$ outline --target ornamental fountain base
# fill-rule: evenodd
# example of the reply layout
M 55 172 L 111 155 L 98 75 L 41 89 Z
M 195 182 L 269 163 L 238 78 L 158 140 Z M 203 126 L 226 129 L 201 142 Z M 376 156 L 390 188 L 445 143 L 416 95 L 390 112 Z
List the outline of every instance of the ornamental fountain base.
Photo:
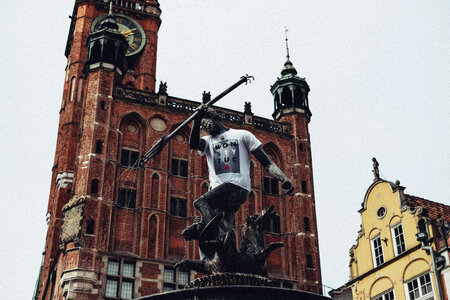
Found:
M 273 282 L 268 278 L 256 275 L 248 274 L 224 273 L 209 275 L 195 280 L 188 284 L 185 289 L 171 291 L 153 295 L 142 297 L 136 300 L 230 300 L 275 299 L 292 300 L 330 300 L 330 298 L 316 294 L 290 289 L 275 287 Z

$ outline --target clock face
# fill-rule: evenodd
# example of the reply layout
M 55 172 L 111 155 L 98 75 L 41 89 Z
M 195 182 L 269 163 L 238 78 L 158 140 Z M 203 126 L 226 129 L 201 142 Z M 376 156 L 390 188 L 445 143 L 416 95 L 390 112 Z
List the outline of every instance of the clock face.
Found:
M 116 21 L 119 28 L 119 32 L 125 37 L 128 42 L 128 48 L 125 56 L 131 56 L 136 54 L 140 52 L 144 48 L 146 41 L 146 36 L 144 31 L 140 25 L 135 21 L 129 17 L 124 15 L 119 14 L 115 14 Z M 109 15 L 103 15 L 94 20 L 91 30 L 93 32 L 100 30 L 101 22 Z

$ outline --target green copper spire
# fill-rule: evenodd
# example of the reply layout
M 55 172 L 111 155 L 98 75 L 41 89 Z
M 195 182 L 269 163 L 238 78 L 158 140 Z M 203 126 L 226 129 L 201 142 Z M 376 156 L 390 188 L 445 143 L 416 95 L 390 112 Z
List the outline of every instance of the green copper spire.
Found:
M 284 65 L 284 67 L 281 73 L 284 76 L 289 75 L 287 74 L 297 75 L 297 72 L 295 68 L 290 60 L 289 48 L 288 43 L 288 38 L 287 34 L 288 30 L 285 26 L 285 35 L 286 49 L 287 53 L 286 58 L 287 59 Z

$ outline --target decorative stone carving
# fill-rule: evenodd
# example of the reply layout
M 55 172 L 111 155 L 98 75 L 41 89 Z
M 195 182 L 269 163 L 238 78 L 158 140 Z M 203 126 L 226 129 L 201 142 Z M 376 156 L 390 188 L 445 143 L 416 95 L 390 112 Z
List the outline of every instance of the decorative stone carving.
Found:
M 168 95 L 167 90 L 167 82 L 164 82 L 160 81 L 159 89 L 158 94 L 161 95 Z
M 379 168 L 377 167 L 379 167 L 379 163 L 377 161 L 375 157 L 373 159 L 372 157 L 373 165 L 373 171 L 372 171 L 374 175 L 374 181 L 376 181 L 380 180 Z
M 66 245 L 70 242 L 74 242 L 76 246 L 81 245 L 81 234 L 82 224 L 84 212 L 84 202 L 87 196 L 74 196 L 63 208 L 63 218 L 61 228 L 60 238 L 59 245 L 61 250 L 65 251 Z
M 61 288 L 63 289 L 63 296 L 65 300 L 76 299 L 77 293 L 90 294 L 98 294 L 98 289 L 94 289 L 94 287 L 97 283 L 97 276 L 94 271 L 77 269 L 62 273 L 63 274 L 60 281 Z

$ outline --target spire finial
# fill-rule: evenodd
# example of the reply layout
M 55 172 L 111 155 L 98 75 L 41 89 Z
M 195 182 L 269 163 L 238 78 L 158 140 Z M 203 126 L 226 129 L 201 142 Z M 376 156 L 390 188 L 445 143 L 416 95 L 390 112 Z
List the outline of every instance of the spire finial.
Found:
M 109 10 L 109 14 L 112 15 L 113 13 L 113 1 L 110 1 L 109 3 L 110 5 Z
M 285 25 L 285 40 L 286 44 L 287 56 L 287 61 L 291 60 L 290 59 L 289 50 L 288 42 L 288 38 L 287 31 L 288 33 L 288 29 Z

